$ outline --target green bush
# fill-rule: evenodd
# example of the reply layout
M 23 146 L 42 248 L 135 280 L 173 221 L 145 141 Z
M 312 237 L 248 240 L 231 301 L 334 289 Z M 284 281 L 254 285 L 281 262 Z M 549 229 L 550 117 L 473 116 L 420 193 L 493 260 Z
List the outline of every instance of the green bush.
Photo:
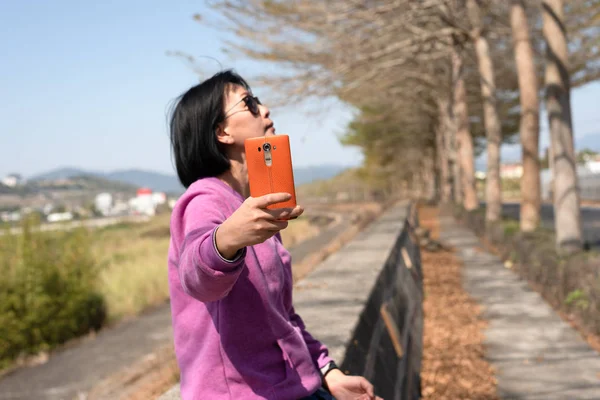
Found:
M 579 308 L 583 310 L 587 309 L 589 306 L 589 301 L 585 292 L 581 289 L 572 290 L 568 295 L 565 300 L 565 304 L 568 306 L 573 307 L 573 306 Z
M 91 239 L 88 232 L 82 229 L 70 231 L 48 233 L 37 230 L 38 221 L 30 219 L 22 223 L 23 233 L 18 235 L 11 235 L 6 232 L 0 239 L 0 273 L 2 277 L 0 281 L 0 366 L 5 365 L 21 354 L 34 354 L 43 350 L 48 350 L 70 339 L 101 328 L 106 316 L 106 308 L 104 300 L 96 290 L 95 283 L 99 271 L 91 252 Z
M 520 226 L 519 221 L 513 220 L 505 220 L 503 224 L 504 232 L 505 236 L 513 236 L 519 232 L 520 232 Z

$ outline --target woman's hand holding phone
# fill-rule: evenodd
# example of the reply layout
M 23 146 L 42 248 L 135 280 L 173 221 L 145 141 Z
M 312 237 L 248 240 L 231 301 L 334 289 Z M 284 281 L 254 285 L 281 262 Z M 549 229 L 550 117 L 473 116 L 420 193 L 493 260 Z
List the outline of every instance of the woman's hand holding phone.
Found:
M 302 214 L 304 210 L 298 205 L 294 208 L 287 208 L 267 209 L 268 206 L 290 200 L 292 196 L 288 193 L 272 193 L 258 197 L 250 197 L 226 220 L 222 223 L 216 233 L 216 242 L 218 251 L 227 259 L 232 259 L 240 249 L 257 244 L 262 243 L 282 230 L 286 228 L 288 224 L 287 220 L 296 218 Z

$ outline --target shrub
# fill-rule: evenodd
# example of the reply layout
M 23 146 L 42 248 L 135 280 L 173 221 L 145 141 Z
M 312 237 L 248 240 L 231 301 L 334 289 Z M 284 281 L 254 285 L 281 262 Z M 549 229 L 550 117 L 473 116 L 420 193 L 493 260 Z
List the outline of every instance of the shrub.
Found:
M 7 231 L 0 238 L 0 273 L 2 277 L 0 281 L 0 366 L 5 365 L 12 360 L 22 354 L 34 354 L 40 351 L 48 350 L 70 339 L 100 328 L 106 318 L 106 309 L 104 300 L 97 290 L 95 284 L 98 273 L 98 267 L 92 256 L 90 235 L 85 229 L 56 232 L 42 232 L 38 229 L 39 221 L 34 218 L 29 218 L 22 223 L 22 234 L 12 235 Z

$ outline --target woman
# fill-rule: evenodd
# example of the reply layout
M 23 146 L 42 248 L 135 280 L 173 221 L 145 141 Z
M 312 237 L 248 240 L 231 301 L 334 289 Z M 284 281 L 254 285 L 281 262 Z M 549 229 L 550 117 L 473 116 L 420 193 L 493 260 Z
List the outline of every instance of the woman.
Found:
M 218 74 L 185 92 L 178 100 L 171 119 L 171 142 L 179 179 L 187 189 L 174 208 L 171 221 L 171 240 L 169 254 L 169 278 L 175 349 L 181 373 L 181 392 L 183 399 L 333 399 L 375 399 L 372 386 L 365 378 L 344 375 L 329 357 L 327 348 L 308 333 L 292 305 L 292 280 L 290 255 L 283 246 L 279 232 L 288 226 L 284 219 L 301 215 L 304 210 L 299 206 L 293 209 L 267 210 L 266 206 L 289 199 L 290 194 L 278 193 L 256 198 L 250 198 L 243 140 L 252 137 L 276 134 L 268 109 L 253 96 L 247 83 L 238 75 L 228 70 Z

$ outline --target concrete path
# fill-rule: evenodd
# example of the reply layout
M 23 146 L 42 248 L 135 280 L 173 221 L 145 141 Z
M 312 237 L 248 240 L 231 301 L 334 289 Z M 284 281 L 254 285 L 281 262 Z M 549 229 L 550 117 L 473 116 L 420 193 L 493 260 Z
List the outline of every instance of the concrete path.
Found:
M 85 392 L 109 375 L 131 364 L 172 340 L 171 319 L 169 304 L 165 304 L 134 319 L 120 323 L 115 327 L 101 330 L 95 339 L 75 344 L 52 355 L 47 363 L 31 367 L 21 368 L 0 379 L 0 400 L 46 399 L 55 400 L 72 400 L 81 392 Z
M 463 277 L 464 288 L 485 308 L 483 317 L 489 321 L 485 342 L 487 357 L 497 372 L 499 396 L 505 399 L 600 399 L 600 355 L 591 348 L 576 331 L 560 318 L 546 302 L 512 271 L 505 268 L 499 258 L 483 251 L 476 236 L 465 228 L 457 224 L 452 217 L 441 217 L 441 240 L 455 247 L 464 264 Z

